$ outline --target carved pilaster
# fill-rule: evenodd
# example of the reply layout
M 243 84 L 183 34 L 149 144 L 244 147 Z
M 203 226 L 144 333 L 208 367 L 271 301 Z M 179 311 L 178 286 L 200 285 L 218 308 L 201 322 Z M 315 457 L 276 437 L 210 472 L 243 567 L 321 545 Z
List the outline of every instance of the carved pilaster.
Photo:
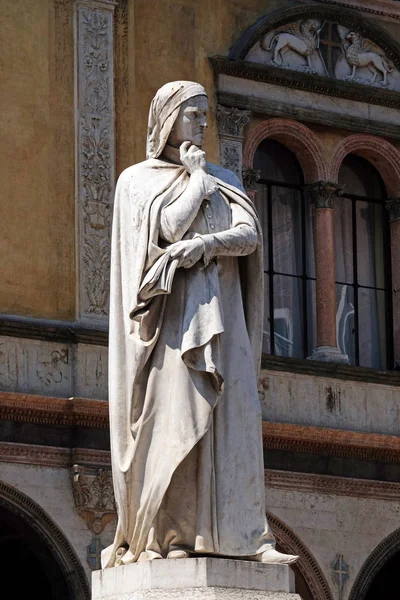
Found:
M 343 189 L 337 184 L 329 182 L 320 181 L 304 186 L 304 192 L 307 198 L 314 204 L 315 208 L 333 208 L 334 198 L 343 194 Z
M 79 281 L 79 318 L 104 321 L 108 318 L 109 290 L 110 246 L 112 211 L 115 175 L 114 158 L 114 124 L 113 15 L 115 4 L 112 0 L 75 0 L 75 78 L 76 98 L 75 103 L 76 125 L 76 188 L 77 206 Z
M 386 209 L 388 210 L 390 222 L 400 220 L 400 197 L 396 197 L 398 198 L 391 198 L 386 201 Z
M 116 517 L 116 511 L 111 470 L 105 469 L 93 469 L 75 464 L 71 469 L 71 473 L 74 501 L 78 513 L 85 521 L 88 527 L 94 534 L 99 535 L 103 530 L 107 523 Z
M 237 108 L 218 105 L 217 110 L 217 118 L 219 130 L 220 142 L 220 161 L 222 166 L 233 171 L 240 179 L 242 176 L 242 153 L 243 131 L 244 126 L 250 121 L 251 111 L 247 110 L 242 110 Z
M 249 167 L 242 167 L 242 173 L 243 185 L 246 190 L 251 190 L 255 189 L 256 184 L 260 178 L 261 172 L 260 170 L 256 170 Z

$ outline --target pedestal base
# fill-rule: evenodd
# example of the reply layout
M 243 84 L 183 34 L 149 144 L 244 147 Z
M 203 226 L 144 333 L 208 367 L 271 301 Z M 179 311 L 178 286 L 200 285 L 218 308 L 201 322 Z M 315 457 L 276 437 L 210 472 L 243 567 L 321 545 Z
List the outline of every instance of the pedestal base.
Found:
M 160 559 L 97 571 L 92 574 L 92 600 L 236 600 L 302 600 L 294 591 L 294 575 L 288 565 L 267 565 L 255 562 L 218 558 L 190 558 L 188 559 Z
M 333 363 L 349 365 L 350 363 L 349 359 L 347 355 L 343 355 L 337 347 L 325 346 L 320 346 L 315 349 L 310 357 L 308 357 L 309 360 L 313 360 Z

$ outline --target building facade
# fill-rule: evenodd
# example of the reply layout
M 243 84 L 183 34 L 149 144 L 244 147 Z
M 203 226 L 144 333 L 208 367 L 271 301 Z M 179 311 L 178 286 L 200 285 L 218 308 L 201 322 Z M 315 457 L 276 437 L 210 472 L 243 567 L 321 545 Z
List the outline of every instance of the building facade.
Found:
M 2 130 L 3 212 L 1 221 L 2 277 L 0 296 L 0 540 L 5 573 L 21 595 L 39 586 L 45 598 L 90 598 L 90 572 L 99 567 L 100 551 L 112 541 L 116 522 L 110 470 L 107 392 L 107 345 L 110 236 L 115 180 L 124 168 L 144 159 L 148 108 L 156 90 L 169 80 L 184 79 L 200 81 L 209 92 L 210 114 L 205 148 L 208 159 L 235 171 L 258 208 L 264 231 L 265 293 L 264 344 L 259 393 L 262 406 L 266 497 L 269 516 L 280 550 L 301 555 L 295 569 L 297 588 L 304 600 L 370 600 L 395 597 L 400 561 L 400 262 L 400 2 L 396 0 L 200 0 L 117 0 L 2 0 Z M 28 577 L 20 579 L 18 555 L 24 556 Z

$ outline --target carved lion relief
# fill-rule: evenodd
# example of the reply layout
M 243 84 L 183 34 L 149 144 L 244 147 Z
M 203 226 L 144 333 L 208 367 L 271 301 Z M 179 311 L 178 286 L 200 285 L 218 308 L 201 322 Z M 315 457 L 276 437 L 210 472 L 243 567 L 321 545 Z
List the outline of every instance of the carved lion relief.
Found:
M 305 19 L 278 27 L 267 33 L 251 48 L 246 57 L 247 61 L 328 77 L 335 79 L 400 91 L 400 72 L 377 43 L 364 37 L 357 31 L 330 21 L 323 21 L 316 19 Z

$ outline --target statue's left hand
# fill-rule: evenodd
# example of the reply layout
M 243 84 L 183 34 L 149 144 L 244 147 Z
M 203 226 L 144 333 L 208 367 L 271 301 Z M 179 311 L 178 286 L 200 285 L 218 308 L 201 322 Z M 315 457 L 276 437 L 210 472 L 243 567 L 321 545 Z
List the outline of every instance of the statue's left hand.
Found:
M 189 268 L 198 262 L 203 256 L 205 246 L 200 236 L 191 240 L 184 240 L 174 243 L 170 248 L 170 256 L 172 260 L 176 258 L 179 260 L 178 267 Z

